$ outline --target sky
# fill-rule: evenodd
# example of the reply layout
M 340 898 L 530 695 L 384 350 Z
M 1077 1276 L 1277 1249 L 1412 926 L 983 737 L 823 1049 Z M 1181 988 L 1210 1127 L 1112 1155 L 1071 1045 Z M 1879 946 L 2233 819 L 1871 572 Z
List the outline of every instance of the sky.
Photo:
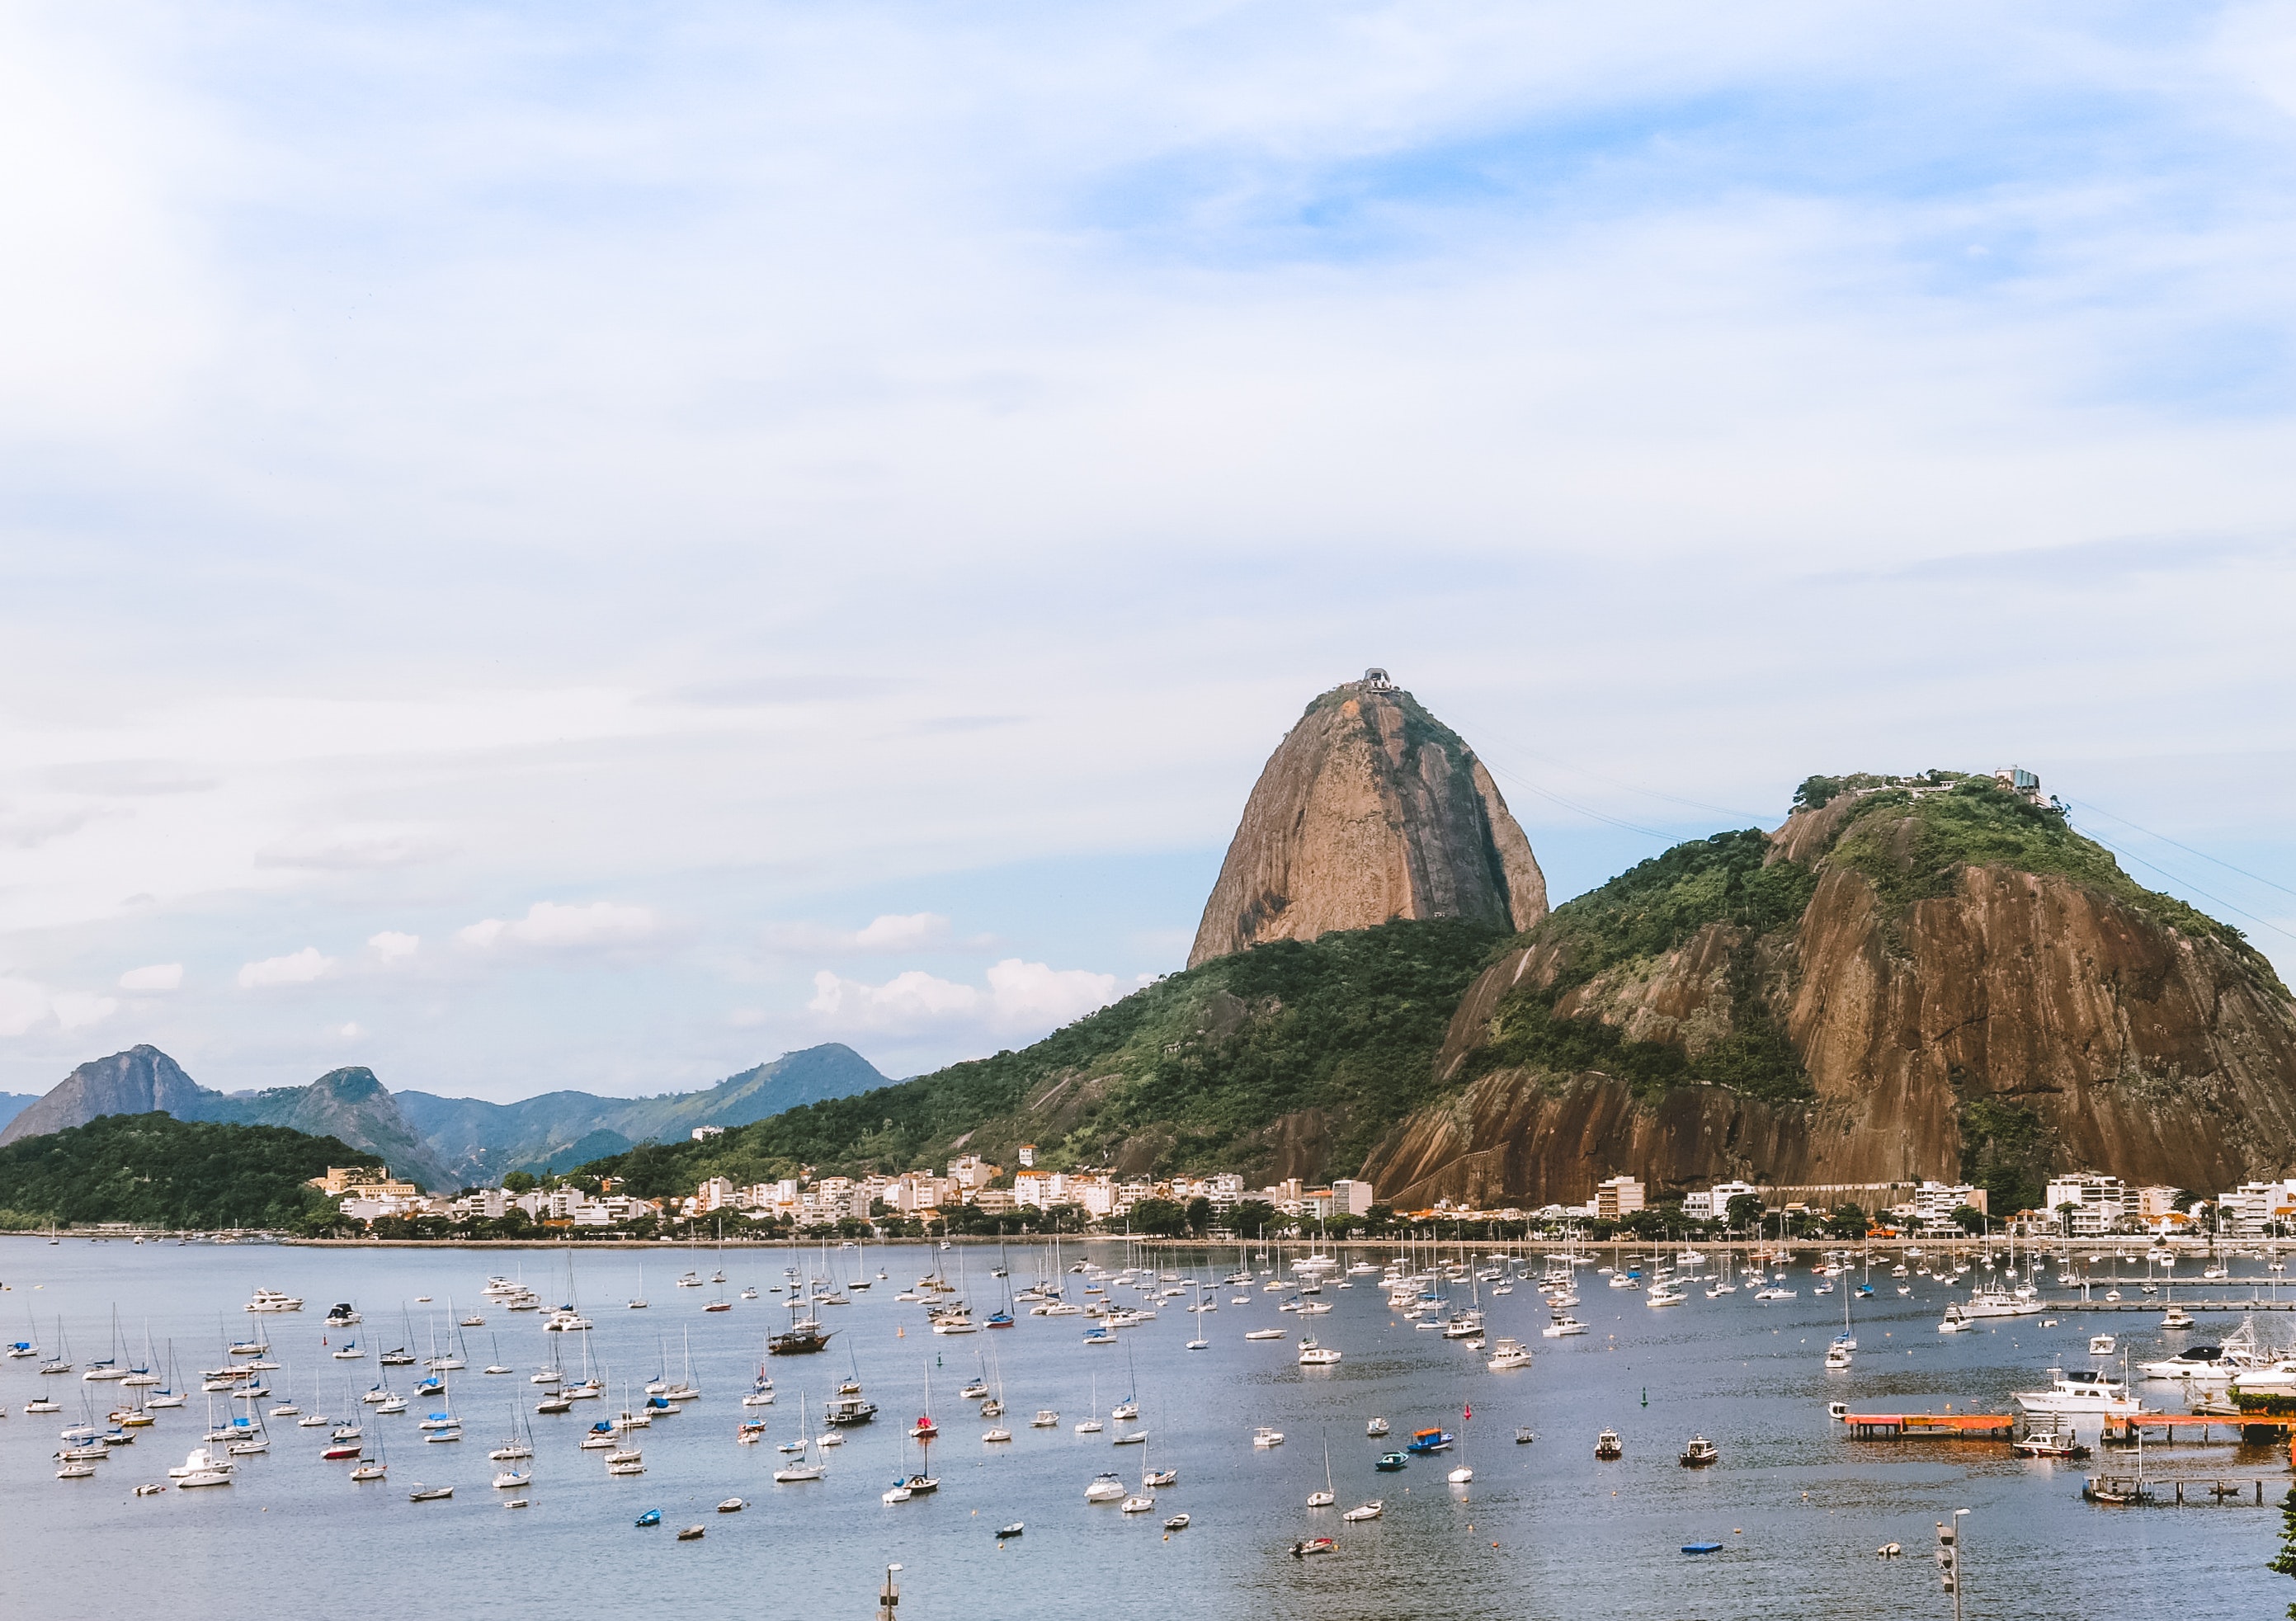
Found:
M 42 1092 L 80 1060 L 151 1041 L 217 1089 L 289 1085 L 362 1063 L 392 1086 L 505 1099 L 565 1085 L 627 1094 L 693 1088 L 794 1047 L 841 1039 L 895 1076 L 1021 1044 L 1182 962 L 1259 766 L 1314 694 L 1380 664 L 1484 755 L 1562 898 L 1685 838 L 1777 820 L 1808 774 L 2027 765 L 2144 881 L 2194 900 L 2296 971 L 2296 6 L 1407 5 L 162 5 L 25 3 L 0 16 L 0 1090 Z

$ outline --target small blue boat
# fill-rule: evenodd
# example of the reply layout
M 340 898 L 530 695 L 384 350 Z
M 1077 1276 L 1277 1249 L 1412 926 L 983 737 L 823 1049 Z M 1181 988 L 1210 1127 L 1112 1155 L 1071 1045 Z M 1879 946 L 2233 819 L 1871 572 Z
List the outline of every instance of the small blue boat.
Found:
M 1680 1551 L 1686 1555 L 1706 1554 L 1720 1551 L 1724 1545 L 1717 1541 L 1683 1544 Z
M 1406 1455 L 1400 1452 L 1390 1452 L 1381 1455 L 1374 1467 L 1380 1472 L 1393 1472 L 1404 1470 L 1407 1464 Z
M 1417 1430 L 1406 1445 L 1406 1450 L 1413 1454 L 1431 1454 L 1448 1449 L 1454 1443 L 1455 1437 L 1449 1433 L 1438 1428 Z
M 654 1509 L 646 1511 L 636 1518 L 634 1525 L 638 1527 L 645 1527 L 658 1526 L 661 1520 L 661 1510 Z

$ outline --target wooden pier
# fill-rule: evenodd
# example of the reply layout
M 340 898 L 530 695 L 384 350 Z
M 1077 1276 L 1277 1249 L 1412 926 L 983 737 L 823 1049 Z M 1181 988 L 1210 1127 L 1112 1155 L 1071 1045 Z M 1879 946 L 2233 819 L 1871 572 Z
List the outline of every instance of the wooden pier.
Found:
M 2016 1427 L 2015 1415 L 1990 1413 L 1945 1413 L 1850 1414 L 1841 1419 L 1852 1438 L 1866 1440 L 1928 1439 L 1956 1441 L 2005 1441 L 2013 1439 Z
M 2135 1446 L 2140 1429 L 2150 1438 L 2157 1431 L 2160 1445 L 2183 1438 L 2207 1443 L 2211 1429 L 2226 1432 L 2224 1438 L 2248 1444 L 2272 1444 L 2288 1436 L 2296 1426 L 2296 1418 L 2282 1415 L 2219 1412 L 2187 1413 L 2148 1412 L 2106 1420 L 2102 1438 L 2106 1445 Z
M 2081 1493 L 2086 1501 L 2109 1506 L 2150 1507 L 2267 1506 L 2262 1479 L 2233 1480 L 2218 1478 L 2144 1478 L 2102 1476 L 2088 1477 Z M 2279 1506 L 2276 1494 L 2270 1506 Z

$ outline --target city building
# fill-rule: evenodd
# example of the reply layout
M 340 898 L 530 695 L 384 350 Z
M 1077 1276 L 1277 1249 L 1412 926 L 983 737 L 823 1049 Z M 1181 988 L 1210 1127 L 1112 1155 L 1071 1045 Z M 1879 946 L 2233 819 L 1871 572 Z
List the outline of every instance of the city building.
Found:
M 1636 1179 L 1622 1175 L 1607 1180 L 1598 1184 L 1592 1214 L 1599 1219 L 1616 1220 L 1641 1210 L 1644 1208 L 1644 1185 Z
M 1740 1181 L 1728 1181 L 1717 1183 L 1710 1189 L 1692 1191 L 1685 1195 L 1683 1212 L 1686 1218 L 1703 1220 L 1722 1220 L 1726 1217 L 1731 1199 L 1743 1196 L 1760 1198 L 1759 1191 L 1755 1185 Z
M 391 1177 L 385 1165 L 341 1167 L 330 1167 L 324 1176 L 309 1179 L 306 1185 L 316 1187 L 327 1197 L 333 1198 L 353 1193 L 369 1199 L 410 1199 L 419 1197 L 422 1191 L 412 1183 Z
M 2066 1233 L 2078 1236 L 2093 1236 L 2113 1232 L 2130 1211 L 2128 1191 L 2119 1177 L 2085 1171 L 2068 1177 L 2052 1179 L 2047 1184 L 2041 1214 L 2062 1219 Z

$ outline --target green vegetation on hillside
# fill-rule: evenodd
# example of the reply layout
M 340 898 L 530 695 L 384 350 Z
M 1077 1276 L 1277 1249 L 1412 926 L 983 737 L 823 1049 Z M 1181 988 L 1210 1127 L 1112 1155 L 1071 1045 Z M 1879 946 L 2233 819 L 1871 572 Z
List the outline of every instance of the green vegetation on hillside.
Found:
M 187 1122 L 158 1113 L 102 1116 L 87 1124 L 0 1147 L 0 1207 L 41 1224 L 119 1222 L 174 1228 L 287 1227 L 332 1211 L 331 1201 L 302 1183 L 334 1165 L 362 1165 L 370 1159 L 332 1136 L 313 1136 L 283 1127 Z
M 2173 897 L 2148 889 L 2126 874 L 2111 853 L 2071 828 L 2063 812 L 2010 792 L 1986 776 L 1958 779 L 1949 791 L 1915 795 L 1897 789 L 1871 793 L 1853 807 L 1824 861 L 1857 870 L 1874 886 L 1886 916 L 1952 891 L 1958 871 L 1966 866 L 1999 866 L 2027 873 L 2061 876 L 2120 901 L 2190 937 L 2219 940 L 2251 968 L 2274 975 L 2267 961 L 2247 943 L 2242 932 Z
M 1658 956 L 1680 946 L 1708 924 L 1730 923 L 1757 935 L 1797 924 L 1816 887 L 1816 874 L 1794 862 L 1779 861 L 1765 864 L 1770 848 L 1765 833 L 1746 828 L 1678 845 L 1559 907 L 1522 938 L 1557 944 L 1563 963 L 1558 993 L 1623 962 Z
M 1627 1082 L 1642 1097 L 1689 1085 L 1716 1085 L 1777 1103 L 1810 1097 L 1810 1081 L 1792 1044 L 1773 1020 L 1754 981 L 1754 942 L 1760 935 L 1796 926 L 1816 884 L 1816 875 L 1795 862 L 1768 860 L 1769 842 L 1760 831 L 1748 828 L 1678 845 L 1562 906 L 1517 941 L 1555 946 L 1560 965 L 1552 984 L 1513 991 L 1498 1005 L 1486 1043 L 1469 1058 L 1462 1079 L 1505 1068 L 1523 1068 L 1562 1076 L 1593 1069 Z M 1695 1056 L 1673 1043 L 1628 1040 L 1617 1027 L 1592 1017 L 1560 1018 L 1553 1011 L 1563 994 L 1604 972 L 1651 961 L 1686 943 L 1699 930 L 1721 922 L 1744 931 L 1731 960 L 1734 1029 Z
M 700 1142 L 644 1145 L 588 1167 L 592 1173 L 624 1176 L 637 1195 L 689 1191 L 702 1178 L 722 1175 L 744 1186 L 814 1167 L 821 1175 L 890 1172 L 944 1164 L 952 1152 L 974 1152 L 1012 1169 L 1019 1143 L 1035 1142 L 1040 1167 L 1057 1169 L 1111 1163 L 1157 1172 L 1234 1170 L 1263 1175 L 1276 1158 L 1267 1130 L 1286 1117 L 1321 1111 L 1301 1125 L 1328 1175 L 1353 1168 L 1384 1126 L 1432 1094 L 1432 1060 L 1458 1000 L 1501 936 L 1495 930 L 1459 921 L 1398 921 L 1306 942 L 1275 941 L 1164 978 L 1023 1050 L 957 1065 L 898 1085 L 808 1105 Z

